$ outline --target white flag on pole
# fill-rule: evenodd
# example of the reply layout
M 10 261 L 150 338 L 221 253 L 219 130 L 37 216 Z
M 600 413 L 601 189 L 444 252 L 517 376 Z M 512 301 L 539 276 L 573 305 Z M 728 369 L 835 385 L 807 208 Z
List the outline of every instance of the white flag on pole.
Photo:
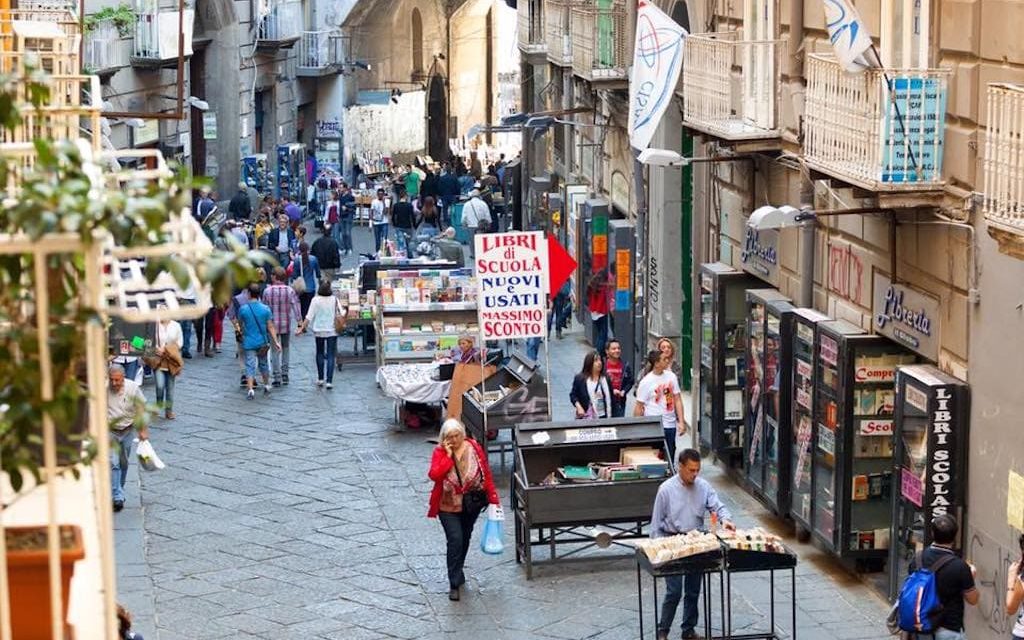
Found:
M 824 0 L 827 27 L 831 43 L 833 47 L 837 58 L 843 68 L 848 72 L 855 73 L 861 72 L 872 65 L 865 59 L 864 54 L 873 45 L 870 36 L 860 16 L 850 0 Z
M 660 9 L 644 0 L 639 0 L 638 4 L 634 58 L 630 75 L 628 127 L 631 145 L 638 150 L 646 149 L 674 93 L 683 61 L 683 41 L 687 32 Z

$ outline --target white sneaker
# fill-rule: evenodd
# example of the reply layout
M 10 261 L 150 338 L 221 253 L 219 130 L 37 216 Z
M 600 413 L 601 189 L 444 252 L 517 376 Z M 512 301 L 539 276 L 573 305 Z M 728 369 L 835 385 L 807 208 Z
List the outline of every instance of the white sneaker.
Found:
M 269 396 L 271 392 L 271 386 L 269 385 L 264 385 L 264 396 Z
M 333 384 L 329 382 L 327 383 L 326 384 L 326 389 L 333 389 Z
M 255 397 L 255 393 L 254 389 L 249 389 L 247 392 L 247 399 L 252 401 Z
M 322 380 L 317 380 L 316 383 L 317 386 L 320 387 L 324 386 L 324 381 Z

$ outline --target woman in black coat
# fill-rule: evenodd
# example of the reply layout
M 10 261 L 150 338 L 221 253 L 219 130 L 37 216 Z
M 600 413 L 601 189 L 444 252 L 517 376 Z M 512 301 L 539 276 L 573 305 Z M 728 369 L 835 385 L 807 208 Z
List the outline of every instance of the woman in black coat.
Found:
M 606 418 L 611 416 L 611 409 L 612 397 L 607 379 L 603 372 L 603 362 L 597 351 L 592 351 L 585 357 L 582 369 L 574 378 L 570 394 L 570 399 L 574 406 L 577 419 L 583 419 Z

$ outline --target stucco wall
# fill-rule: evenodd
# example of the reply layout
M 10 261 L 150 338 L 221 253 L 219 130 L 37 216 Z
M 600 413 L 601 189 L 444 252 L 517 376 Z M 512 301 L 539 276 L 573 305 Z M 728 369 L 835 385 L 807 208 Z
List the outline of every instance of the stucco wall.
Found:
M 386 156 L 404 153 L 422 153 L 425 148 L 426 135 L 425 122 L 425 91 L 405 92 L 398 100 L 398 104 L 390 103 L 386 105 L 360 105 L 349 107 L 343 111 L 343 126 L 346 150 L 349 156 L 367 153 L 375 154 L 380 153 Z

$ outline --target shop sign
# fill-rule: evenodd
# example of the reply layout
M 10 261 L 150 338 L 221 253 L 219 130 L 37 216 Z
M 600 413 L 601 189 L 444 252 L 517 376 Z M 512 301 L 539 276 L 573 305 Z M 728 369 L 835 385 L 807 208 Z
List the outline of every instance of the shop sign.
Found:
M 548 246 L 542 231 L 495 234 L 480 234 L 475 237 L 475 246 L 478 298 L 478 321 L 483 340 L 543 337 L 547 335 L 546 311 L 549 281 Z
M 564 436 L 566 443 L 574 443 L 617 440 L 617 427 L 596 427 L 594 428 L 572 429 L 567 429 Z
M 203 113 L 202 117 L 203 127 L 203 140 L 212 140 L 217 139 L 217 117 L 215 112 L 208 111 Z
M 333 138 L 331 139 L 341 138 L 342 132 L 341 124 L 340 120 L 335 119 L 333 120 L 320 120 L 316 121 L 316 136 L 319 138 Z
M 935 409 L 931 415 L 930 429 L 932 441 L 932 454 L 929 460 L 927 487 L 929 491 L 928 502 L 930 514 L 926 514 L 926 522 L 930 522 L 933 517 L 949 513 L 954 504 L 953 484 L 953 452 L 955 445 L 955 435 L 952 429 L 954 410 L 954 398 L 949 386 L 934 387 Z
M 923 500 L 924 486 L 922 480 L 910 470 L 906 468 L 901 468 L 901 495 L 919 508 L 923 505 Z
M 938 353 L 937 319 L 939 315 L 939 301 L 897 284 L 892 284 L 889 278 L 877 271 L 874 275 L 873 290 L 873 323 L 875 331 L 903 345 L 933 361 L 937 361 Z
M 740 255 L 742 269 L 778 287 L 779 281 L 778 242 L 778 230 L 759 230 L 747 225 L 744 245 Z
M 133 146 L 137 147 L 143 145 L 155 143 L 159 140 L 159 120 L 151 119 L 143 119 L 143 125 L 132 129 Z
M 614 307 L 616 311 L 628 311 L 632 305 L 631 297 L 632 283 L 630 265 L 631 267 L 632 252 L 626 249 L 616 250 L 615 274 L 615 282 L 616 282 L 614 299 L 615 301 Z
M 892 366 L 857 366 L 855 369 L 855 382 L 893 382 L 895 379 L 895 368 Z
M 862 436 L 892 436 L 894 432 L 894 421 L 890 419 L 872 419 L 859 422 L 858 434 Z

